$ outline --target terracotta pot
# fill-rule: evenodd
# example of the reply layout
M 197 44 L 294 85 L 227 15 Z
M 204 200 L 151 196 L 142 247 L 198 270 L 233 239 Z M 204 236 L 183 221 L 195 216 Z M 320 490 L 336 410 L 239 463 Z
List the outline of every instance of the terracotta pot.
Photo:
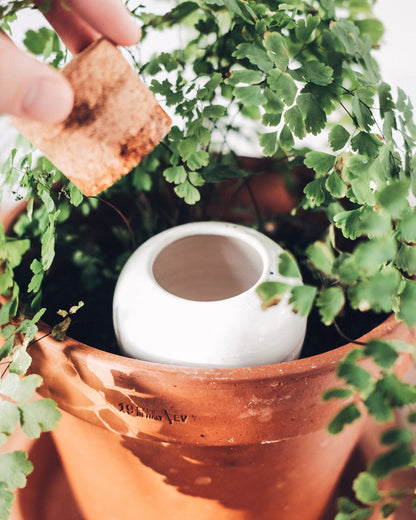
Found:
M 313 172 L 304 166 L 288 167 L 280 161 L 277 165 L 273 160 L 267 158 L 245 157 L 237 157 L 236 167 L 255 174 L 246 178 L 233 178 L 216 185 L 216 191 L 202 203 L 202 214 L 221 220 L 250 224 L 257 221 L 259 212 L 263 218 L 273 217 L 278 214 L 288 214 L 300 201 L 303 195 L 303 189 L 307 183 L 313 179 Z M 287 176 L 283 170 L 287 169 Z
M 356 422 L 338 436 L 330 436 L 325 428 L 341 403 L 324 403 L 321 398 L 323 391 L 337 384 L 335 370 L 337 363 L 352 346 L 347 345 L 317 356 L 269 366 L 229 369 L 201 369 L 176 367 L 130 359 L 97 350 L 70 339 L 60 344 L 47 336 L 32 347 L 33 363 L 32 370 L 45 378 L 41 394 L 55 399 L 63 412 L 63 419 L 53 435 L 74 493 L 85 518 L 89 520 L 122 520 L 200 519 L 317 520 L 323 512 L 340 475 L 361 434 L 363 421 Z M 413 342 L 416 335 L 391 318 L 364 337 L 399 338 Z

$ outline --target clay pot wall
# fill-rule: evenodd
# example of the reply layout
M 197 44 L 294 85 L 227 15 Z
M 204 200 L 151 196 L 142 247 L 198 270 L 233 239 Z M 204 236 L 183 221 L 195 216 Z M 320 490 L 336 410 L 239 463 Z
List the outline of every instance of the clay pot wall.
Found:
M 337 363 L 353 345 L 348 345 L 314 357 L 274 365 L 232 369 L 193 369 L 150 363 L 105 353 L 69 339 L 59 344 L 48 336 L 32 347 L 33 363 L 32 370 L 45 378 L 41 394 L 55 399 L 64 413 L 63 421 L 53 435 L 78 502 L 87 520 L 137 519 L 152 520 L 171 519 L 232 520 L 236 519 L 277 520 L 316 520 L 320 518 L 341 473 L 361 434 L 364 420 L 357 421 L 337 436 L 329 436 L 325 426 L 343 403 L 321 401 L 322 392 L 338 383 L 335 372 Z M 416 335 L 391 318 L 363 338 L 378 337 L 414 340 Z

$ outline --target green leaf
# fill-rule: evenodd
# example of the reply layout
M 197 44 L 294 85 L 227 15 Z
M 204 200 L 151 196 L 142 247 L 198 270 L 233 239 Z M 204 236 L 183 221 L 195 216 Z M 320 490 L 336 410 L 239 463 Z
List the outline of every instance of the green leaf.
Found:
M 166 52 L 161 52 L 158 56 L 158 63 L 164 67 L 167 72 L 171 72 L 177 69 L 179 65 L 178 61 L 175 58 L 173 54 Z M 216 82 L 218 78 L 217 79 L 217 75 L 213 75 L 212 79 L 212 83 Z M 205 88 L 209 88 L 206 83 Z M 215 86 L 212 88 L 215 89 Z
M 345 388 L 341 387 L 339 388 L 334 388 L 324 392 L 323 396 L 322 396 L 324 401 L 328 401 L 332 399 L 346 399 L 352 396 L 352 390 Z
M 395 305 L 397 296 L 401 282 L 400 275 L 395 269 L 385 269 L 359 282 L 348 290 L 348 297 L 353 308 L 361 310 L 363 312 L 371 309 L 375 312 L 391 312 Z
M 186 181 L 187 177 L 187 174 L 185 169 L 184 166 L 174 166 L 168 168 L 164 170 L 163 174 L 165 178 L 168 182 L 172 182 L 176 184 L 180 184 Z
M 381 444 L 385 445 L 402 444 L 411 444 L 414 438 L 414 434 L 411 430 L 404 428 L 392 428 L 383 432 L 380 439 Z
M 10 319 L 12 316 L 11 314 L 14 302 L 10 300 L 4 303 L 0 306 L 0 327 L 5 325 L 9 323 Z
M 170 12 L 165 15 L 170 24 L 167 25 L 173 25 L 178 23 L 184 20 L 188 16 L 198 9 L 199 7 L 198 3 L 190 1 L 185 1 L 173 7 Z
M 55 205 L 54 201 L 49 192 L 44 189 L 40 192 L 40 198 L 45 206 L 48 213 L 52 213 L 55 209 Z
M 186 181 L 176 186 L 174 190 L 179 197 L 184 199 L 187 204 L 192 205 L 200 200 L 200 193 L 190 182 L 186 180 Z
M 197 99 L 208 100 L 211 98 L 212 94 L 221 84 L 223 79 L 221 74 L 215 72 L 211 77 L 204 85 L 203 87 L 198 90 L 197 95 Z
M 372 339 L 365 346 L 365 352 L 366 356 L 372 357 L 377 364 L 379 366 L 384 369 L 390 369 L 394 364 L 398 357 L 398 354 L 392 345 L 388 341 L 384 341 L 376 339 Z
M 1 259 L 7 260 L 12 268 L 17 267 L 21 262 L 23 255 L 29 250 L 30 246 L 30 241 L 26 239 L 21 240 L 19 239 L 10 239 L 6 237 L 6 244 L 3 245 L 1 253 Z
M 142 168 L 138 164 L 132 173 L 132 182 L 134 187 L 139 191 L 150 192 L 153 185 L 152 176 Z
M 239 86 L 235 87 L 233 91 L 236 98 L 241 103 L 245 106 L 258 106 L 263 105 L 267 101 L 264 95 L 260 86 L 256 85 L 251 85 L 249 86 Z
M 369 372 L 360 366 L 349 362 L 341 361 L 337 369 L 337 376 L 345 380 L 347 384 L 352 386 L 358 391 L 362 392 L 368 390 L 371 383 L 371 376 Z
M 18 407 L 20 412 L 22 429 L 26 436 L 30 438 L 38 438 L 42 432 L 50 431 L 55 429 L 61 416 L 56 404 L 52 399 L 43 399 L 22 404 Z
M 225 81 L 225 83 L 232 86 L 236 86 L 240 83 L 251 84 L 249 85 L 260 83 L 263 79 L 263 73 L 259 71 L 255 70 L 245 69 L 235 70 L 231 71 L 230 75 Z
M 377 89 L 381 118 L 385 116 L 387 112 L 393 111 L 395 107 L 394 102 L 392 98 L 390 85 L 384 82 L 381 82 Z
M 337 506 L 338 510 L 342 513 L 349 514 L 354 512 L 357 508 L 357 506 L 353 501 L 346 497 L 341 497 L 337 499 Z
M 319 207 L 325 200 L 325 189 L 324 191 L 325 183 L 325 178 L 321 177 L 308 183 L 304 189 L 304 193 L 309 200 L 312 207 L 316 206 Z
M 408 414 L 407 419 L 407 421 L 411 424 L 413 425 L 416 424 L 416 411 L 412 411 Z
M 411 276 L 416 275 L 416 246 L 409 246 L 405 244 L 400 244 L 398 252 L 395 260 L 395 264 L 397 268 Z
M 289 52 L 286 43 L 285 39 L 280 33 L 276 32 L 267 33 L 263 40 L 263 44 L 268 51 L 268 54 L 271 59 L 276 67 L 282 70 L 286 70 L 289 63 Z
M 264 310 L 272 306 L 279 304 L 283 297 L 287 292 L 290 288 L 290 285 L 282 282 L 276 281 L 266 281 L 259 285 L 256 289 L 256 291 L 262 301 L 262 307 Z
M 205 106 L 202 112 L 202 117 L 203 117 L 214 120 L 223 117 L 226 112 L 226 107 L 219 105 L 212 104 L 210 105 Z
M 378 153 L 379 148 L 382 146 L 382 142 L 373 134 L 362 131 L 355 136 L 351 139 L 351 145 L 352 149 L 365 156 L 372 158 L 376 157 Z
M 272 132 L 268 133 L 264 133 L 259 136 L 259 142 L 263 149 L 263 154 L 267 157 L 273 156 L 277 150 L 278 144 L 277 136 L 277 132 Z
M 276 116 L 282 114 L 284 109 L 284 104 L 281 100 L 279 96 L 269 88 L 266 87 L 263 92 L 267 100 L 267 102 L 263 107 L 266 113 L 270 115 L 272 114 Z M 277 123 L 280 121 L 280 117 Z
M 389 373 L 377 382 L 376 388 L 384 398 L 389 402 L 392 407 L 401 407 L 416 403 L 416 386 L 402 381 L 394 374 Z
M 271 89 L 273 91 L 278 94 L 281 100 L 288 106 L 292 105 L 295 99 L 298 89 L 295 82 L 291 76 L 287 73 L 279 69 L 274 69 L 269 72 L 267 79 L 267 82 Z
M 67 187 L 71 204 L 76 207 L 77 207 L 83 202 L 84 198 L 82 193 L 77 186 L 76 186 L 71 182 L 69 182 Z
M 246 59 L 253 65 L 263 72 L 269 72 L 273 67 L 273 62 L 270 58 L 265 50 L 261 49 L 258 45 L 251 43 L 240 43 L 237 47 L 233 54 L 234 57 L 241 60 Z
M 197 140 L 193 137 L 189 137 L 185 139 L 183 139 L 179 142 L 178 149 L 179 152 L 184 161 L 185 161 L 197 150 L 198 144 Z
M 374 119 L 370 107 L 360 95 L 360 92 L 357 91 L 353 96 L 351 105 L 352 107 L 352 113 L 355 117 L 360 128 L 361 128 L 368 132 L 371 128 L 374 123 Z
M 363 227 L 362 210 L 361 208 L 353 210 L 340 212 L 336 214 L 333 218 L 335 224 L 342 232 L 345 237 L 353 240 L 365 233 L 362 228 Z
M 314 266 L 318 270 L 326 274 L 331 274 L 334 261 L 334 256 L 333 251 L 329 248 L 327 244 L 323 242 L 317 241 L 309 246 L 306 250 L 306 254 L 309 260 Z
M 249 5 L 240 0 L 225 0 L 224 3 L 227 9 L 232 13 L 240 17 L 247 22 L 252 23 L 256 19 L 256 15 Z
M 332 83 L 333 79 L 333 69 L 327 65 L 324 64 L 316 60 L 312 60 L 305 63 L 299 71 L 306 82 L 315 84 L 321 86 L 326 86 Z
M 309 93 L 303 93 L 298 96 L 297 100 L 297 104 L 305 118 L 305 124 L 307 131 L 313 134 L 313 135 L 317 135 L 326 127 L 327 117 L 325 112 L 322 108 L 320 103 L 318 99 Z
M 11 510 L 14 498 L 14 494 L 8 490 L 7 491 L 7 486 L 5 482 L 0 482 L 0 520 L 8 520 Z
M 361 417 L 361 413 L 355 404 L 351 403 L 345 407 L 332 419 L 328 425 L 327 429 L 330 434 L 335 435 L 340 433 L 344 428 L 348 424 L 350 424 Z
M 392 182 L 376 193 L 376 202 L 394 218 L 400 218 L 403 213 L 409 208 L 408 197 L 410 189 L 410 184 L 408 180 L 400 180 L 402 181 Z
M 397 224 L 397 228 L 399 236 L 402 241 L 412 243 L 416 243 L 416 209 L 414 208 L 410 213 L 406 214 L 399 220 Z
M 353 253 L 353 257 L 359 273 L 363 276 L 369 276 L 377 272 L 381 268 L 387 264 L 395 258 L 397 251 L 397 244 L 393 236 L 389 235 L 375 238 L 366 242 L 363 242 L 358 245 Z
M 34 274 L 32 277 L 28 287 L 28 292 L 35 292 L 35 293 L 39 291 L 41 287 L 45 272 L 42 264 L 39 260 L 35 258 L 31 263 L 30 268 Z
M 298 264 L 295 258 L 290 252 L 284 251 L 279 256 L 278 271 L 280 275 L 285 277 L 292 278 L 300 278 L 301 275 Z
M 376 479 L 382 479 L 388 476 L 392 471 L 410 466 L 412 464 L 413 454 L 411 448 L 405 445 L 401 445 L 385 453 L 376 458 L 369 466 L 369 471 Z
M 357 500 L 365 504 L 374 504 L 380 501 L 383 498 L 378 489 L 377 481 L 374 476 L 369 473 L 365 472 L 361 472 L 358 476 L 353 483 L 353 489 L 355 493 Z
M 17 488 L 23 488 L 26 484 L 26 478 L 33 470 L 33 466 L 27 458 L 27 453 L 20 451 L 15 451 L 7 453 L 0 453 L 0 482 L 4 482 L 9 490 L 13 491 Z
M 382 518 L 387 518 L 394 513 L 400 503 L 401 502 L 396 501 L 392 501 L 392 502 L 387 503 L 382 506 L 381 509 Z
M 42 265 L 45 272 L 51 267 L 53 260 L 55 256 L 55 230 L 54 219 L 55 215 L 49 215 L 49 219 L 48 224 L 42 235 L 41 240 L 42 250 L 41 248 L 42 261 Z
M 20 375 L 24 375 L 30 366 L 32 361 L 31 357 L 24 348 L 17 348 L 13 355 L 12 361 L 9 366 L 9 371 L 16 374 Z
M 394 416 L 391 408 L 385 400 L 382 395 L 378 390 L 374 389 L 367 397 L 364 402 L 370 415 L 371 415 L 379 422 L 384 422 L 392 420 Z
M 199 172 L 189 171 L 188 174 L 189 181 L 193 186 L 198 187 L 203 186 L 205 183 L 205 181 L 201 174 Z
M 294 139 L 292 134 L 288 126 L 284 125 L 280 133 L 279 138 L 279 143 L 283 150 L 289 151 L 293 148 L 294 144 Z
M 266 112 L 262 117 L 261 121 L 264 126 L 276 126 L 280 123 L 282 115 L 281 113 L 268 113 Z M 291 146 L 292 148 L 294 143 L 294 141 Z M 292 139 L 293 142 L 293 137 L 291 133 Z M 288 128 L 289 132 L 291 131 Z
M 364 18 L 366 19 L 354 20 L 355 25 L 359 28 L 361 34 L 367 34 L 370 36 L 372 45 L 374 46 L 378 45 L 379 42 L 384 33 L 384 27 L 381 21 L 375 18 Z
M 294 286 L 291 290 L 291 295 L 289 299 L 289 302 L 292 306 L 293 311 L 300 314 L 302 316 L 307 316 L 311 312 L 313 305 L 317 292 L 317 288 L 312 286 L 306 285 L 300 285 Z
M 6 436 L 10 436 L 14 431 L 19 421 L 19 413 L 17 408 L 15 404 L 7 401 L 0 400 L 0 433 Z
M 333 151 L 337 151 L 342 149 L 347 143 L 350 137 L 350 133 L 341 125 L 337 123 L 331 130 L 329 134 L 328 139 L 330 145 Z
M 344 293 L 341 288 L 337 287 L 332 287 L 327 289 L 322 290 L 318 295 L 317 304 L 322 321 L 326 325 L 330 325 L 342 309 L 344 305 L 345 301 Z
M 360 44 L 359 31 L 357 26 L 352 22 L 346 19 L 341 19 L 331 25 L 331 30 L 334 36 L 341 42 L 345 49 L 346 53 L 353 56 L 359 52 Z
M 320 21 L 320 16 L 313 16 L 312 14 L 308 14 L 305 21 L 302 17 L 298 22 L 295 31 L 296 38 L 301 42 L 306 42 L 310 37 L 315 29 L 319 25 Z
M 0 360 L 6 358 L 10 353 L 14 345 L 14 335 L 12 335 L 0 348 Z
M 0 384 L 0 393 L 12 399 L 17 402 L 24 402 L 29 400 L 42 382 L 42 378 L 38 375 L 34 374 L 21 378 L 16 374 L 8 373 Z
M 401 320 L 409 327 L 416 327 L 416 281 L 410 280 L 406 280 L 404 289 L 401 293 L 399 297 L 399 310 L 396 314 L 397 318 Z
M 187 159 L 186 162 L 187 166 L 192 170 L 197 170 L 203 167 L 204 166 L 208 166 L 210 157 L 208 153 L 204 150 L 198 150 L 190 155 Z
M 56 35 L 54 31 L 45 27 L 41 27 L 38 31 L 28 30 L 25 35 L 23 42 L 27 49 L 31 52 L 36 55 L 45 55 L 45 50 L 50 46 L 50 51 L 46 53 L 46 57 L 48 57 L 52 50 L 59 51 L 59 42 L 57 47 L 55 41 Z
M 390 216 L 386 212 L 366 206 L 365 207 L 336 214 L 333 218 L 335 225 L 342 230 L 344 236 L 353 240 L 359 236 L 366 235 L 370 238 L 379 237 L 391 233 L 392 229 Z
M 347 192 L 348 187 L 336 170 L 333 170 L 326 179 L 325 186 L 329 193 L 335 198 L 339 199 L 344 198 Z
M 8 339 L 15 334 L 16 330 L 15 326 L 13 324 L 9 324 L 4 327 L 3 326 L 0 330 L 0 337 L 1 335 L 4 339 Z
M 304 138 L 306 134 L 306 131 L 303 116 L 298 106 L 295 105 L 286 111 L 284 118 L 287 125 L 296 137 L 300 139 Z

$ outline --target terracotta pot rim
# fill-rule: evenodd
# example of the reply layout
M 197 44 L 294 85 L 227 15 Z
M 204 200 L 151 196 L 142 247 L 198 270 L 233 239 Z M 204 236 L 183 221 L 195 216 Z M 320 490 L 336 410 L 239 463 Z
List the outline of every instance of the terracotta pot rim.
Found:
M 83 343 L 70 337 L 61 342 L 55 340 L 50 336 L 44 336 L 50 332 L 50 327 L 42 323 L 35 338 L 45 346 L 67 349 L 72 358 L 76 358 L 80 363 L 84 363 L 87 356 L 89 365 L 98 365 L 110 363 L 113 369 L 130 372 L 150 372 L 154 374 L 167 375 L 180 374 L 186 376 L 220 381 L 229 380 L 234 382 L 240 380 L 246 381 L 279 377 L 297 377 L 309 374 L 313 377 L 314 373 L 321 374 L 327 371 L 333 371 L 333 366 L 339 362 L 349 351 L 356 347 L 357 343 L 349 343 L 323 353 L 307 357 L 275 364 L 253 366 L 249 367 L 220 368 L 174 365 L 145 361 L 125 356 L 120 354 L 110 353 Z M 397 329 L 404 326 L 391 315 L 382 323 L 361 337 L 356 341 L 365 342 L 371 339 L 383 337 L 390 334 Z

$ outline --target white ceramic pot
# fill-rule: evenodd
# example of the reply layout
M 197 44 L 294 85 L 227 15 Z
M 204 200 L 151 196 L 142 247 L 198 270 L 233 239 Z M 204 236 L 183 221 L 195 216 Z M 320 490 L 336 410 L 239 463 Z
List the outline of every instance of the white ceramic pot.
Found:
M 121 348 L 126 355 L 148 361 L 186 366 L 227 367 L 256 366 L 291 360 L 298 357 L 305 335 L 306 319 L 292 312 L 286 294 L 280 303 L 263 311 L 256 287 L 268 279 L 297 285 L 303 282 L 297 278 L 283 278 L 277 271 L 279 257 L 283 250 L 277 243 L 255 230 L 238 225 L 219 222 L 198 222 L 172 228 L 153 237 L 136 250 L 123 269 L 116 287 L 113 306 L 114 327 Z

